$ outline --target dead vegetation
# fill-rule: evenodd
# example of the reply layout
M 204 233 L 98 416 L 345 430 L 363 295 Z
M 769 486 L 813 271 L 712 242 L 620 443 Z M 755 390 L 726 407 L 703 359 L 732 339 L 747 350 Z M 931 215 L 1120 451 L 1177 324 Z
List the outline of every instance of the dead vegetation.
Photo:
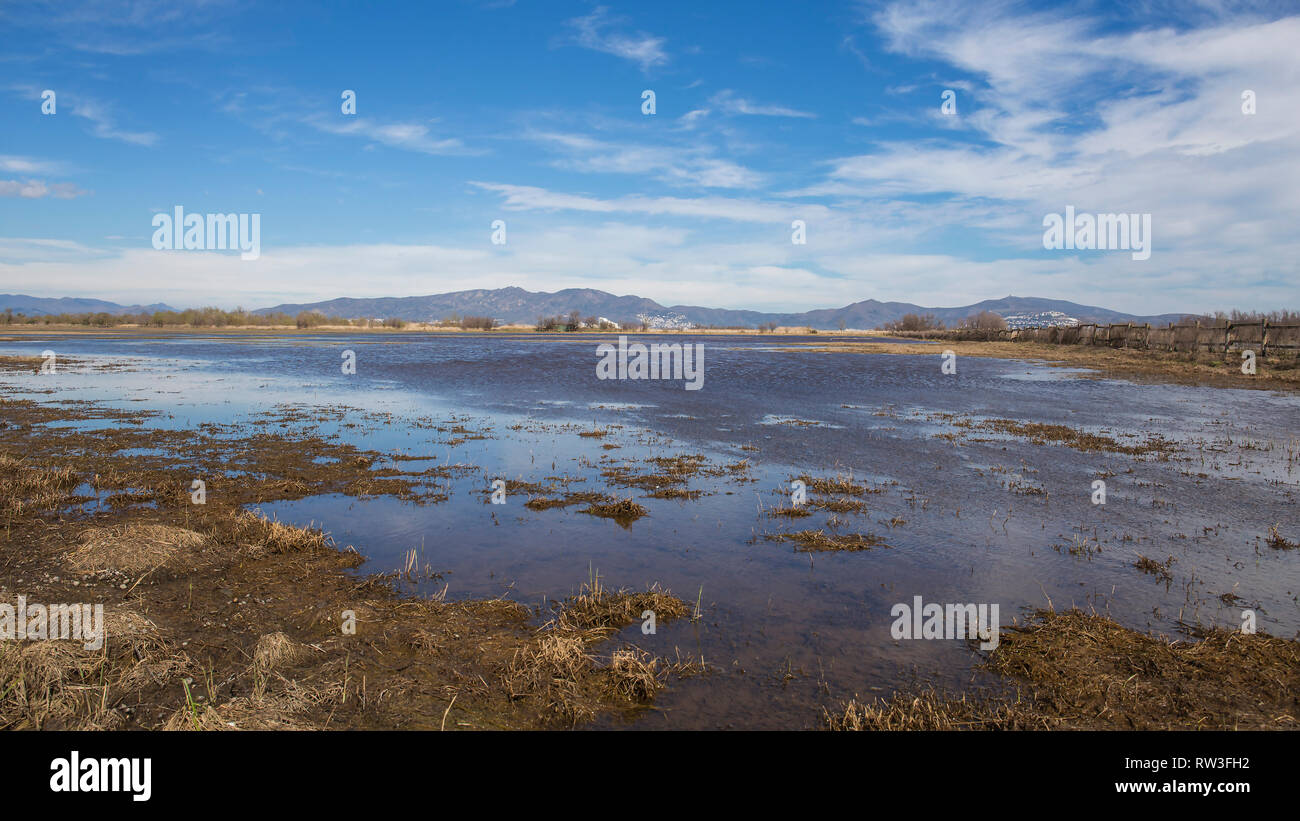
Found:
M 607 504 L 614 501 L 612 497 L 606 494 L 594 492 L 574 492 L 558 498 L 554 497 L 538 496 L 530 497 L 523 505 L 530 510 L 539 511 L 557 508 L 563 508 L 578 504 L 594 505 L 599 504 Z
M 656 585 L 641 593 L 625 590 L 607 591 L 596 577 L 580 589 L 578 593 L 562 602 L 550 625 L 563 631 L 617 630 L 641 621 L 646 611 L 654 612 L 656 619 L 670 620 L 690 615 L 687 604 Z
M 656 586 L 642 592 L 583 589 L 555 609 L 540 613 L 506 600 L 466 601 L 403 597 L 381 577 L 351 574 L 362 558 L 321 531 L 271 520 L 245 506 L 312 492 L 343 492 L 362 475 L 401 479 L 373 468 L 380 456 L 310 437 L 261 434 L 250 437 L 210 426 L 193 431 L 143 431 L 116 426 L 85 434 L 71 427 L 44 428 L 45 422 L 113 415 L 89 405 L 52 406 L 1 400 L 5 417 L 0 429 L 0 590 L 22 590 L 29 601 L 102 603 L 106 625 L 104 646 L 92 651 L 80 640 L 0 640 L 0 729 L 114 729 L 525 728 L 572 725 L 606 712 L 635 714 L 675 675 L 690 675 L 699 666 L 663 660 L 611 640 L 651 609 L 661 625 L 688 613 L 687 605 Z M 645 512 L 600 494 L 570 494 L 566 503 L 614 504 L 613 515 Z M 190 504 L 189 487 L 194 475 L 208 476 L 207 504 Z M 92 494 L 137 495 L 146 504 L 100 505 Z M 420 481 L 458 469 L 450 467 L 409 475 Z M 127 448 L 157 451 L 124 459 L 114 454 Z
M 854 481 L 851 475 L 840 475 L 832 477 L 814 477 L 804 474 L 795 478 L 804 483 L 811 492 L 828 496 L 859 496 L 869 493 L 883 493 L 883 488 L 870 488 L 866 485 Z
M 158 689 L 193 665 L 185 651 L 165 638 L 162 630 L 152 621 L 134 612 L 113 612 L 105 608 L 103 629 L 107 639 L 101 649 L 88 649 L 82 640 L 0 641 L 0 679 L 3 683 L 3 695 L 0 699 L 0 729 L 102 730 L 127 728 L 137 715 L 136 698 L 141 692 Z
M 1239 355 L 1177 353 L 1157 350 L 1123 349 L 1086 345 L 1059 345 L 1022 341 L 985 342 L 946 340 L 941 343 L 914 343 L 852 342 L 844 341 L 795 343 L 783 350 L 794 352 L 938 356 L 944 350 L 952 350 L 959 356 L 983 357 L 1041 362 L 1051 366 L 1090 369 L 1090 378 L 1122 378 L 1164 382 L 1273 390 L 1300 388 L 1300 373 L 1295 357 L 1262 357 L 1257 360 L 1258 369 L 1255 375 L 1242 374 Z
M 1147 730 L 1192 729 L 1295 729 L 1300 727 L 1300 641 L 1220 629 L 1198 630 L 1191 640 L 1168 640 L 1130 630 L 1108 618 L 1075 609 L 1063 612 L 1039 611 L 1023 626 L 1004 630 L 998 647 L 989 654 L 982 666 L 1013 684 L 1015 693 L 949 697 L 929 689 L 866 702 L 852 701 L 836 711 L 825 711 L 824 725 L 833 729 L 1098 729 Z
M 71 569 L 86 572 L 118 571 L 126 573 L 139 573 L 174 562 L 180 555 L 202 545 L 205 540 L 202 534 L 183 528 L 158 524 L 129 523 L 103 527 L 90 528 L 82 532 L 80 545 L 69 555 L 67 563 Z
M 803 507 L 791 505 L 791 506 L 768 508 L 767 513 L 770 517 L 801 518 L 812 516 L 809 510 Z
M 1289 541 L 1281 535 L 1278 524 L 1274 524 L 1271 528 L 1265 543 L 1271 548 L 1277 550 L 1291 550 L 1300 548 L 1300 543 Z
M 648 509 L 629 498 L 610 502 L 596 502 L 579 512 L 598 517 L 612 519 L 621 526 L 626 527 L 638 519 L 649 514 Z
M 796 552 L 821 552 L 862 551 L 881 546 L 888 548 L 883 539 L 872 534 L 850 533 L 845 534 L 831 533 L 820 530 L 806 530 L 793 533 L 769 534 L 765 536 L 769 541 L 794 542 Z
M 1051 725 L 1025 712 L 1023 704 L 1017 700 L 1005 703 L 978 696 L 947 697 L 931 688 L 924 688 L 917 692 L 861 703 L 853 698 L 834 712 L 823 708 L 823 725 L 825 729 L 844 731 L 942 731 L 984 729 L 1048 729 Z
M 78 484 L 78 478 L 69 467 L 38 467 L 29 461 L 0 452 L 0 512 L 10 519 L 28 512 L 38 513 L 56 509 Z
M 1156 577 L 1162 581 L 1168 582 L 1172 580 L 1172 574 L 1170 568 L 1175 560 L 1173 556 L 1169 556 L 1165 562 L 1159 562 L 1145 556 L 1139 554 L 1138 558 L 1134 566 L 1143 572 Z
M 664 498 L 694 498 L 699 495 L 699 491 L 688 491 L 684 488 L 692 478 L 729 476 L 733 481 L 752 481 L 746 476 L 751 466 L 747 459 L 727 464 L 716 464 L 699 454 L 682 454 L 677 456 L 657 457 L 646 460 L 653 469 L 649 470 L 634 463 L 613 464 L 603 469 L 601 474 L 612 486 L 633 487 L 646 491 L 648 496 Z
M 613 650 L 605 664 L 591 651 L 592 646 L 652 613 L 656 621 L 670 621 L 688 615 L 688 605 L 655 585 L 642 594 L 625 590 L 608 591 L 595 576 L 575 594 L 556 605 L 554 616 L 538 632 L 537 641 L 517 651 L 508 664 L 503 678 L 511 699 L 530 697 L 540 700 L 551 720 L 570 725 L 592 718 L 601 700 L 614 700 L 630 707 L 651 701 L 670 675 L 686 676 L 696 672 L 691 665 L 670 664 L 632 646 Z
M 1023 422 L 1011 419 L 997 419 L 977 420 L 947 415 L 952 424 L 958 428 L 992 432 L 1024 438 L 1037 445 L 1052 444 L 1062 444 L 1082 452 L 1114 452 L 1129 455 L 1137 455 L 1156 452 L 1162 453 L 1169 452 L 1174 446 L 1158 436 L 1150 436 L 1146 441 L 1136 444 L 1124 444 L 1111 437 L 1077 429 L 1064 425 L 1033 422 Z
M 809 505 L 819 510 L 828 511 L 834 513 L 865 513 L 867 508 L 865 501 L 843 497 L 837 499 L 825 500 L 811 500 Z

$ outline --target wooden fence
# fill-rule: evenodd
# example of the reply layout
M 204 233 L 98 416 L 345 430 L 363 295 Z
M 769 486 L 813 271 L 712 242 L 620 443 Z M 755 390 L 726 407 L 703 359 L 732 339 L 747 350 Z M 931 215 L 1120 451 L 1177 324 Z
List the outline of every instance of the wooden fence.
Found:
M 1261 356 L 1300 355 L 1300 325 L 1281 325 L 1260 321 L 1217 325 L 1185 324 L 1154 328 L 1148 324 L 1084 324 L 1074 327 L 1011 329 L 972 334 L 970 338 L 1009 341 L 1030 341 L 1057 344 L 1104 345 L 1115 348 L 1132 348 L 1174 351 L 1222 353 L 1251 349 Z

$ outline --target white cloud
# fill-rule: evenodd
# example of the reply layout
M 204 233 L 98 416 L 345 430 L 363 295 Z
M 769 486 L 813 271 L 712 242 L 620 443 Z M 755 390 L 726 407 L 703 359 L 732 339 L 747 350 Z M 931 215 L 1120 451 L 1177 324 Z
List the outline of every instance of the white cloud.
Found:
M 803 118 L 816 118 L 816 114 L 779 105 L 756 103 L 748 99 L 736 96 L 733 90 L 723 90 L 713 96 L 709 102 L 724 112 L 743 115 Z
M 458 138 L 431 138 L 428 126 L 416 123 L 380 123 L 362 118 L 349 117 L 339 122 L 318 117 L 313 117 L 306 120 L 314 127 L 321 131 L 336 135 L 360 137 L 393 147 L 434 155 L 478 153 L 467 148 Z
M 625 213 L 698 219 L 713 219 L 743 222 L 788 224 L 794 218 L 813 218 L 827 215 L 828 209 L 820 205 L 776 203 L 759 200 L 708 196 L 690 198 L 678 197 L 650 197 L 639 195 L 629 195 L 605 199 L 550 191 L 543 188 L 502 183 L 471 181 L 471 186 L 503 195 L 503 207 L 512 210 L 544 210 L 598 213 Z
M 136 145 L 153 146 L 158 140 L 158 135 L 152 132 L 139 132 L 129 131 L 119 128 L 107 105 L 81 96 L 69 97 L 72 115 L 90 121 L 92 134 L 97 137 L 118 140 Z
M 1129 286 L 1199 270 L 1202 277 L 1221 284 L 1231 268 L 1238 284 L 1277 282 L 1299 274 L 1294 227 L 1300 219 L 1300 66 L 1293 44 L 1300 41 L 1300 16 L 1274 20 L 1212 17 L 1203 28 L 1115 27 L 1087 15 L 1027 11 L 1016 5 L 953 4 L 926 1 L 891 3 L 870 16 L 889 48 L 904 54 L 943 62 L 972 75 L 961 96 L 962 124 L 971 130 L 970 138 L 878 143 L 869 153 L 831 160 L 825 178 L 802 187 L 794 195 L 878 201 L 926 195 L 932 223 L 967 230 L 971 224 L 944 220 L 964 213 L 943 211 L 951 203 L 971 202 L 1004 215 L 975 247 L 986 257 L 988 243 L 1027 253 L 1040 248 L 1041 217 L 1073 205 L 1081 211 L 1153 214 L 1155 252 L 1141 278 L 1128 280 Z M 1257 93 L 1257 114 L 1243 115 L 1240 94 L 1247 88 Z
M 34 174 L 60 176 L 67 173 L 65 164 L 61 162 L 14 155 L 0 155 L 0 171 L 21 174 Z
M 605 7 L 597 7 L 591 14 L 568 21 L 568 25 L 576 30 L 575 41 L 580 46 L 635 62 L 644 71 L 667 62 L 668 56 L 664 48 L 665 39 L 644 33 L 626 34 L 610 31 L 621 21 L 611 17 Z
M 18 197 L 28 199 L 39 199 L 47 197 L 53 197 L 59 199 L 70 199 L 90 193 L 70 183 L 58 183 L 48 184 L 41 180 L 0 180 L 0 197 Z
M 667 145 L 657 146 L 609 142 L 582 135 L 553 132 L 530 132 L 528 136 L 536 141 L 565 153 L 565 158 L 555 163 L 560 167 L 585 173 L 612 173 L 651 176 L 671 184 L 734 189 L 758 187 L 764 180 L 761 174 L 731 161 L 714 156 L 712 149 L 704 145 L 684 146 Z

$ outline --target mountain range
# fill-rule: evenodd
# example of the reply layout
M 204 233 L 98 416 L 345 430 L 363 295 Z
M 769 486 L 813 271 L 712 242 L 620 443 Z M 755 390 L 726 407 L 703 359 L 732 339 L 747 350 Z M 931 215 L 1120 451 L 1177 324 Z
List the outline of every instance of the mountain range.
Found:
M 618 296 L 596 289 L 566 289 L 552 293 L 532 292 L 516 287 L 479 289 L 416 297 L 364 299 L 340 298 L 317 303 L 281 304 L 255 313 L 317 311 L 332 318 L 395 317 L 412 321 L 434 321 L 456 314 L 463 316 L 489 316 L 509 324 L 531 323 L 543 316 L 566 315 L 575 309 L 583 316 L 605 317 L 625 325 L 636 323 L 641 316 L 680 317 L 690 323 L 703 326 L 754 327 L 766 323 L 830 330 L 841 328 L 875 329 L 908 313 L 931 314 L 949 326 L 985 309 L 1003 316 L 1058 311 L 1083 322 L 1147 322 L 1163 324 L 1183 318 L 1184 313 L 1141 316 L 1061 300 L 1010 296 L 952 308 L 931 308 L 905 302 L 882 302 L 870 299 L 839 307 L 796 313 L 779 313 L 679 305 L 666 306 L 649 299 L 630 295 Z
M 530 324 L 544 316 L 566 315 L 575 310 L 583 316 L 605 317 L 626 326 L 637 324 L 644 316 L 671 319 L 702 326 L 754 327 L 767 323 L 789 326 L 806 326 L 821 330 L 878 328 L 909 313 L 930 314 L 950 326 L 975 313 L 989 311 L 1004 316 L 1058 311 L 1081 322 L 1126 322 L 1163 324 L 1180 319 L 1187 314 L 1136 315 L 1054 299 L 1009 296 L 957 307 L 940 308 L 868 299 L 840 307 L 793 313 L 764 312 L 683 305 L 666 306 L 647 298 L 630 295 L 619 296 L 595 289 L 566 289 L 555 292 L 531 292 L 517 287 L 478 289 L 423 296 L 374 298 L 339 298 L 321 302 L 281 304 L 253 311 L 258 314 L 316 312 L 335 318 L 395 318 L 425 322 L 440 320 L 454 315 L 491 317 L 507 324 Z M 124 306 L 97 299 L 53 298 L 0 294 L 0 312 L 8 308 L 29 315 L 92 312 L 116 314 L 175 310 L 166 305 Z
M 115 315 L 134 313 L 176 310 L 167 305 L 161 304 L 124 306 L 111 302 L 97 299 L 64 297 L 60 298 L 46 298 L 15 294 L 0 294 L 0 311 L 8 310 L 30 316 L 89 313 L 106 313 Z

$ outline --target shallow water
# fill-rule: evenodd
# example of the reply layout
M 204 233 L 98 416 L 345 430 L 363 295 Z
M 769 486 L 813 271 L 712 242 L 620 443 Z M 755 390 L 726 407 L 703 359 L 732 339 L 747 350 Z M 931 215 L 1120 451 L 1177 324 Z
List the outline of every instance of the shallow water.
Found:
M 264 511 L 296 524 L 316 523 L 369 558 L 361 572 L 397 570 L 412 547 L 439 578 L 410 585 L 412 593 L 472 598 L 503 596 L 534 605 L 572 593 L 596 571 L 607 586 L 641 587 L 658 581 L 701 608 L 701 619 L 660 625 L 654 636 L 629 627 L 624 638 L 660 655 L 704 657 L 713 674 L 674 683 L 636 723 L 637 727 L 811 727 L 822 709 L 850 697 L 884 694 L 918 679 L 952 687 L 991 683 L 973 668 L 980 658 L 963 640 L 895 641 L 889 633 L 895 603 L 999 603 L 1003 625 L 1039 606 L 1094 608 L 1131 627 L 1174 635 L 1182 622 L 1239 626 L 1243 607 L 1256 610 L 1260 630 L 1289 637 L 1300 631 L 1300 552 L 1275 552 L 1262 542 L 1275 522 L 1294 541 L 1300 465 L 1300 397 L 1273 392 L 1144 384 L 1078 377 L 1077 371 L 1008 360 L 960 358 L 956 375 L 942 375 L 939 356 L 787 352 L 762 337 L 679 336 L 652 340 L 705 344 L 704 388 L 686 391 L 682 381 L 604 381 L 596 379 L 597 346 L 611 337 L 409 336 L 184 337 L 45 337 L 0 342 L 0 354 L 57 354 L 128 366 L 124 371 L 63 368 L 55 376 L 3 375 L 9 394 L 48 402 L 91 399 L 125 410 L 161 410 L 142 426 L 178 429 L 213 423 L 307 430 L 369 448 L 429 459 L 398 463 L 413 470 L 458 463 L 475 468 L 444 482 L 451 498 L 435 505 L 328 495 L 266 505 Z M 765 510 L 788 504 L 791 478 L 849 473 L 885 489 L 866 496 L 866 514 L 842 514 L 842 532 L 874 533 L 888 544 L 861 552 L 804 554 L 762 534 L 824 527 L 827 517 L 773 518 Z M 505 505 L 486 504 L 491 480 L 537 481 L 569 476 L 572 490 L 599 490 L 636 498 L 651 514 L 625 528 L 572 507 L 535 512 L 523 507 L 527 494 L 508 493 Z M 707 495 L 689 501 L 649 498 L 640 489 L 611 487 L 599 473 L 612 465 L 694 453 L 721 467 L 748 459 L 747 472 L 690 480 Z M 1163 454 L 1092 453 L 956 424 L 988 418 L 1059 424 L 1136 444 L 1156 435 L 1172 444 Z M 1169 583 L 1135 569 L 1138 554 L 1171 563 Z M 284 409 L 331 408 L 311 421 L 281 416 Z M 1107 504 L 1092 505 L 1092 482 L 1106 480 Z M 356 352 L 357 374 L 340 373 L 344 350 Z M 433 429 L 450 422 L 485 438 Z M 619 425 L 603 439 L 577 434 Z M 87 418 L 84 429 L 104 428 L 113 422 Z

